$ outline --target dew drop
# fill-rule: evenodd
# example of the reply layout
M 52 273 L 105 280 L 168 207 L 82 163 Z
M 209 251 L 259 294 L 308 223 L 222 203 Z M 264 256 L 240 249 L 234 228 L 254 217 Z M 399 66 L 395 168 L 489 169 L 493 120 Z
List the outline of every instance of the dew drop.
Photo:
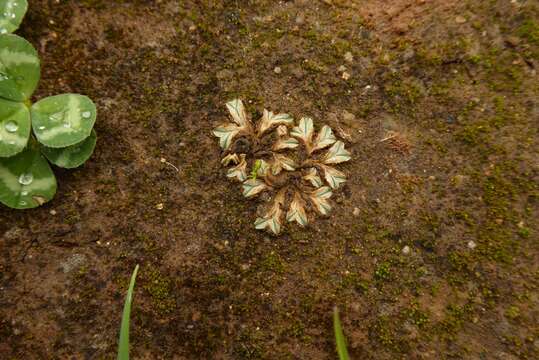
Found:
M 86 111 L 82 113 L 82 117 L 86 119 L 90 118 L 91 117 L 91 113 L 90 111 Z
M 27 196 L 28 195 L 28 191 L 24 190 L 26 191 L 22 191 L 21 194 L 23 196 Z
M 59 122 L 64 120 L 65 114 L 66 113 L 62 111 L 50 115 L 49 118 L 50 120 Z
M 63 122 L 63 127 L 66 128 L 71 128 L 71 123 L 67 122 L 65 122 L 64 124 Z
M 18 124 L 15 121 L 11 120 L 12 121 L 9 121 L 5 124 L 5 128 L 8 132 L 12 133 L 17 131 L 19 128 Z
M 6 34 L 7 33 L 7 29 L 3 28 L 0 29 L 0 34 Z
M 25 206 L 27 204 L 26 201 L 22 200 L 19 202 L 20 207 L 21 206 Z
M 41 130 L 45 130 L 46 127 L 44 126 L 39 126 L 38 129 Z
M 32 173 L 24 173 L 20 175 L 18 180 L 20 184 L 25 185 L 30 185 L 33 181 L 34 178 Z

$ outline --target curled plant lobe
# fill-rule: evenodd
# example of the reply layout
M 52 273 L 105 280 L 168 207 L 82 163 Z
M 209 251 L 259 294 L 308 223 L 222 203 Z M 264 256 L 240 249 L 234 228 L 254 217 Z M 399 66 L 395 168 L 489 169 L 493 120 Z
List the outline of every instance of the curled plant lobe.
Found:
M 297 124 L 290 115 L 281 113 L 277 114 L 265 109 L 260 119 L 255 124 L 249 119 L 241 100 L 236 99 L 226 103 L 232 122 L 224 123 L 213 130 L 213 134 L 219 138 L 219 143 L 223 151 L 222 165 L 227 167 L 226 177 L 241 182 L 243 195 L 247 198 L 254 198 L 263 193 L 269 194 L 269 200 L 260 206 L 261 211 L 254 224 L 256 229 L 265 230 L 277 235 L 282 231 L 285 222 L 295 222 L 301 227 L 307 226 L 314 213 L 325 216 L 331 212 L 330 199 L 334 190 L 338 189 L 346 180 L 346 175 L 334 166 L 352 159 L 351 155 L 342 141 L 338 140 L 329 126 L 325 125 L 316 133 L 312 118 L 302 117 Z

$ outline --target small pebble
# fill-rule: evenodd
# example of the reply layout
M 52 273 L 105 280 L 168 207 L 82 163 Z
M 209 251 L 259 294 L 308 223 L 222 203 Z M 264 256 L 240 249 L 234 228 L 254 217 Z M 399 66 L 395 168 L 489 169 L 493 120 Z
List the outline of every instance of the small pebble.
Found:
M 342 79 L 347 80 L 350 78 L 350 74 L 349 73 L 345 71 L 345 72 L 342 73 Z
M 476 248 L 477 244 L 472 240 L 470 240 L 467 245 L 469 249 L 473 250 L 474 249 Z
M 396 34 L 401 35 L 405 34 L 409 29 L 409 28 L 408 24 L 404 23 L 399 23 L 394 26 L 394 31 L 395 29 Z
M 455 21 L 456 23 L 461 24 L 465 23 L 467 21 L 466 18 L 460 15 L 458 15 L 457 17 L 456 15 Z
M 49 213 L 52 215 L 56 215 L 57 213 L 57 211 L 53 209 L 52 210 L 51 209 Z
M 520 38 L 519 38 L 515 36 L 508 36 L 506 39 L 506 43 L 513 47 L 517 47 L 520 43 Z
M 403 247 L 402 250 L 402 254 L 407 255 L 409 254 L 411 250 L 409 246 L 407 246 L 407 245 Z
M 345 53 L 344 57 L 345 61 L 350 63 L 353 62 L 353 57 L 352 53 L 348 51 L 348 52 Z
M 353 215 L 357 217 L 358 216 L 360 215 L 360 209 L 356 207 L 353 209 Z
M 159 203 L 154 207 L 158 210 L 162 210 L 164 207 L 163 203 Z
M 277 74 L 280 74 L 282 70 L 281 69 L 281 68 L 277 66 L 277 67 L 274 68 L 274 72 Z

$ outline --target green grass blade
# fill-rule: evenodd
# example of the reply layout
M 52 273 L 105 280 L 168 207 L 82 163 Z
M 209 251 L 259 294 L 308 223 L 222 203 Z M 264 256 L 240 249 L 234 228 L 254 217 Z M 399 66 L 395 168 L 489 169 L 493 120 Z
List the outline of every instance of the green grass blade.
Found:
M 334 309 L 334 317 L 333 315 L 335 337 L 338 355 L 340 360 L 350 360 L 346 345 L 346 341 L 342 329 L 338 309 L 336 306 Z
M 119 341 L 118 353 L 117 360 L 129 360 L 129 332 L 130 318 L 131 306 L 133 298 L 133 291 L 137 274 L 140 265 L 136 265 L 136 266 L 131 277 L 130 284 L 127 294 L 124 306 L 123 311 Z

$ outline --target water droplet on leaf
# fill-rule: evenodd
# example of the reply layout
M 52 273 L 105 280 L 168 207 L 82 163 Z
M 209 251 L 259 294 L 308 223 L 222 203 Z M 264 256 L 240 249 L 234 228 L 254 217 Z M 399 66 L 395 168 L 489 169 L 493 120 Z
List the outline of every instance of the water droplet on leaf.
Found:
M 34 178 L 32 173 L 24 173 L 20 175 L 18 180 L 20 184 L 25 185 L 30 185 L 33 181 Z
M 49 115 L 49 118 L 50 120 L 59 122 L 64 120 L 65 115 L 65 111 L 60 111 L 62 112 L 59 112 Z
M 9 132 L 12 133 L 17 131 L 19 127 L 17 123 L 16 122 L 11 120 L 12 121 L 8 121 L 5 125 L 5 129 Z
M 82 117 L 86 119 L 90 118 L 91 117 L 91 113 L 90 111 L 86 111 L 82 113 Z

